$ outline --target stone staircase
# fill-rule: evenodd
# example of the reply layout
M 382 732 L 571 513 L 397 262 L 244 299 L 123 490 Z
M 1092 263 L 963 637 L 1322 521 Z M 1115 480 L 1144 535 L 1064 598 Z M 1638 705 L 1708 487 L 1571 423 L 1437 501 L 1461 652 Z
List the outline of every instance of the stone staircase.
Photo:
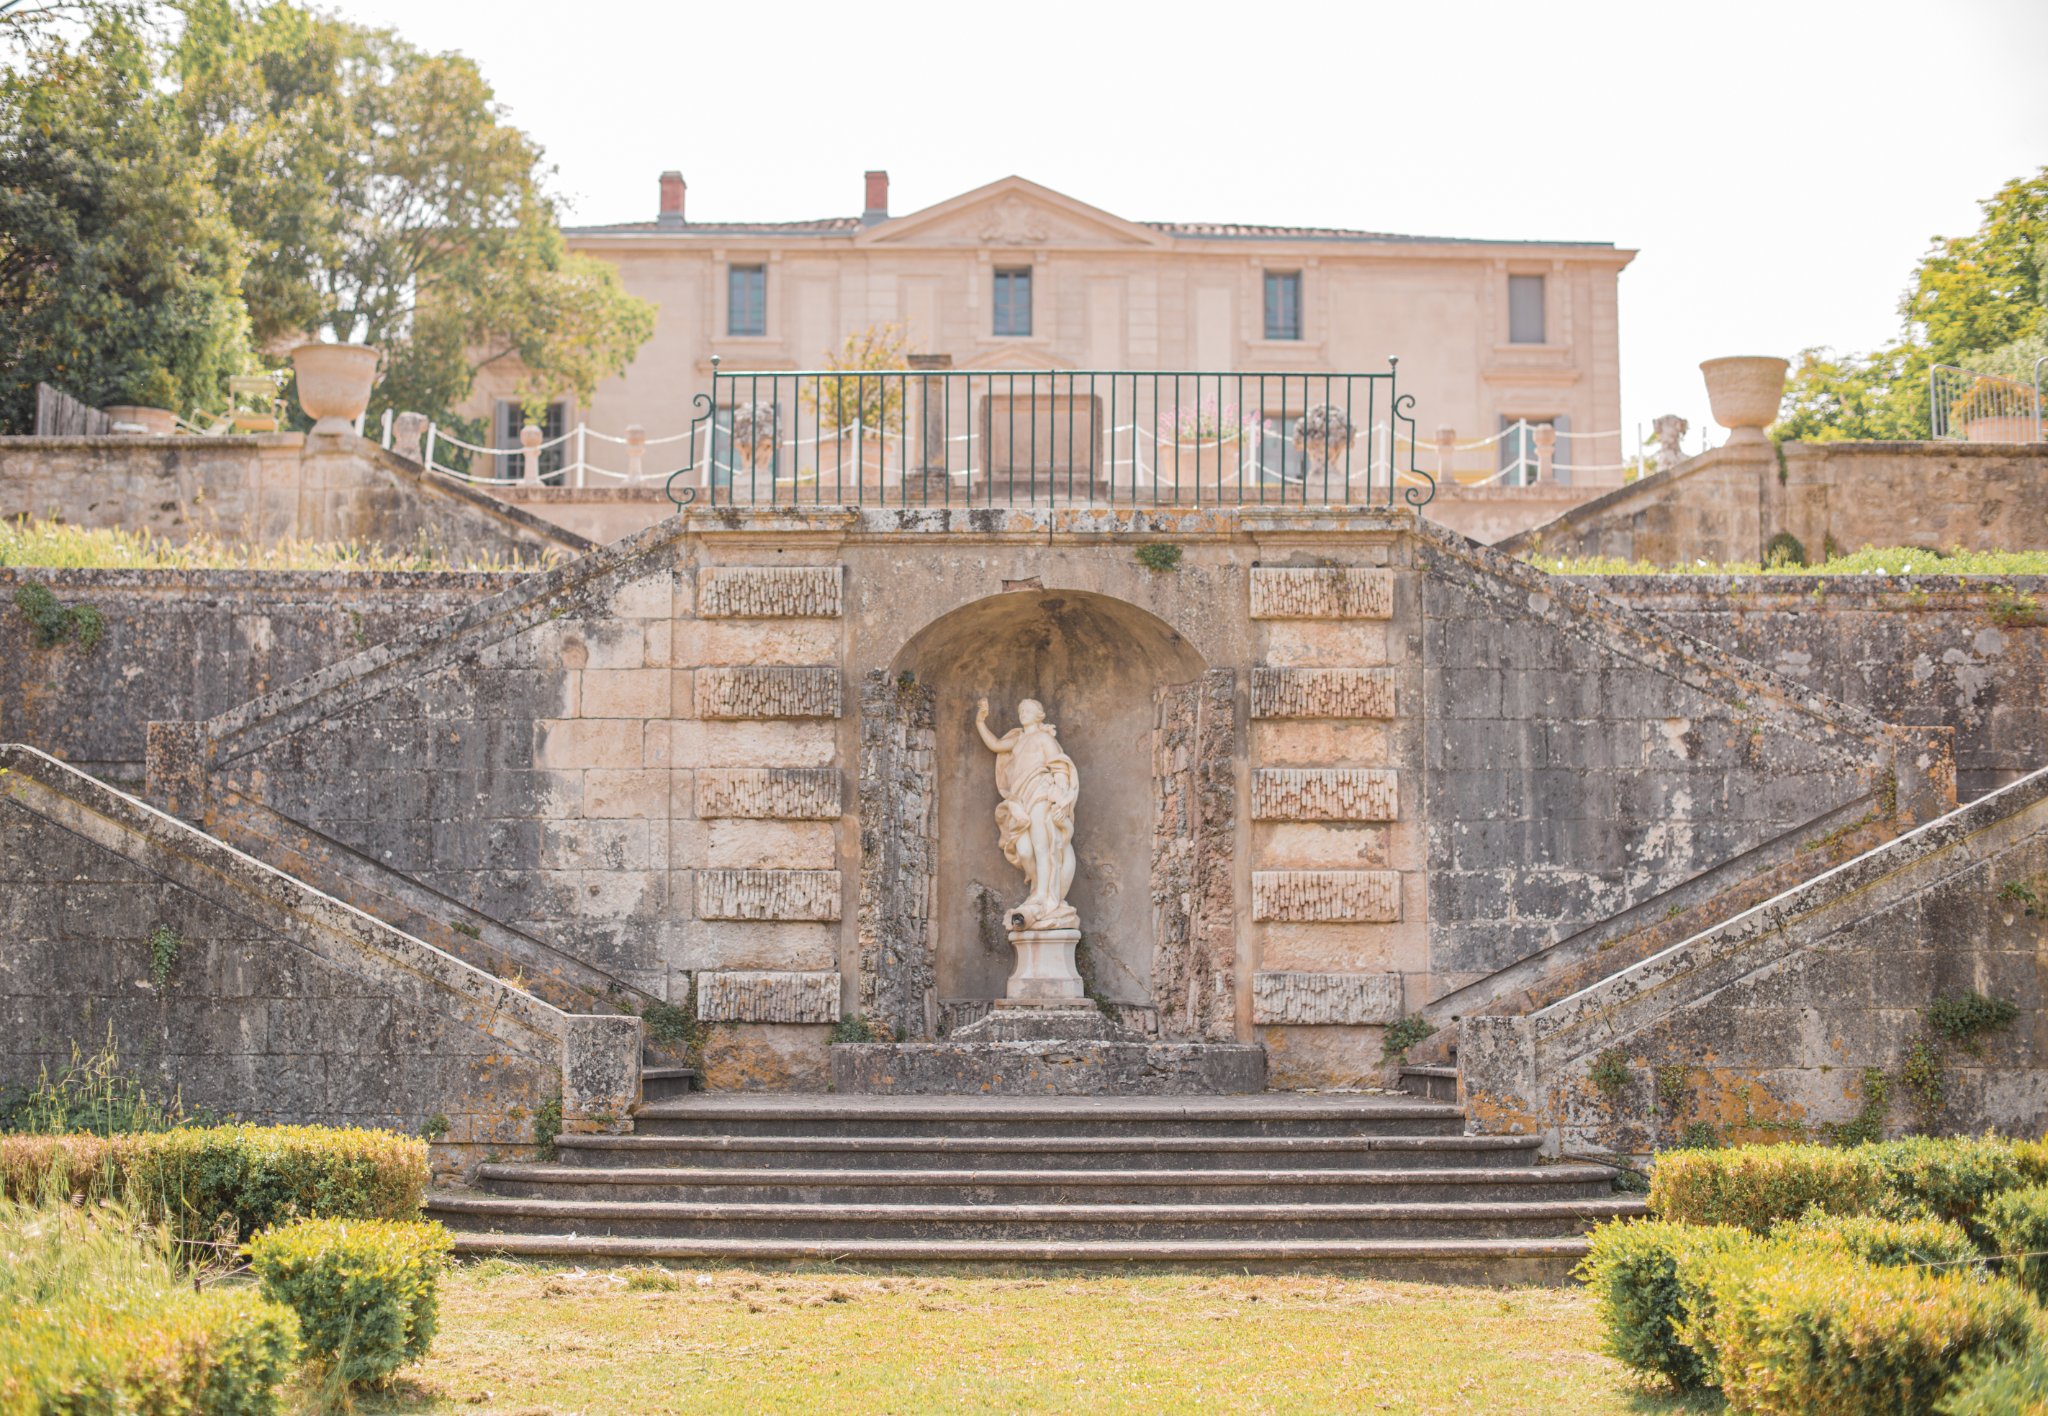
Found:
M 1467 1136 L 1456 1106 L 1403 1095 L 1159 1098 L 985 1098 L 689 1094 L 658 1078 L 668 1097 L 642 1106 L 633 1135 L 562 1137 L 556 1163 L 482 1165 L 471 1188 L 432 1193 L 427 1212 L 457 1230 L 460 1251 L 588 1260 L 1274 1263 L 1335 1262 L 1397 1276 L 1456 1281 L 1560 1281 L 1585 1250 L 1584 1231 L 1599 1221 L 1641 1213 L 1641 1201 L 1615 1193 L 1607 1166 L 1539 1163 L 1533 1138 Z

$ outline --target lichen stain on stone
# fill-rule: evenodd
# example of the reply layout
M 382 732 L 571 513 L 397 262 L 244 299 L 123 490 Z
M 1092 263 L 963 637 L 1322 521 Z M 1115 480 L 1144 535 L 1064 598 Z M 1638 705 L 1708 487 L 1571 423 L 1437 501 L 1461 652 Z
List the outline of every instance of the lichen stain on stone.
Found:
M 1530 1134 L 1543 1128 L 1542 1119 L 1524 1109 L 1521 1098 L 1496 1100 L 1490 1093 L 1467 1090 L 1464 1101 L 1468 1130 L 1483 1134 Z
M 1688 1099 L 1680 1120 L 1686 1125 L 1702 1122 L 1712 1125 L 1720 1138 L 1727 1143 L 1760 1143 L 1785 1140 L 1790 1135 L 1803 1135 L 1807 1127 L 1805 1107 L 1778 1098 L 1757 1077 L 1735 1068 L 1697 1068 L 1688 1070 Z

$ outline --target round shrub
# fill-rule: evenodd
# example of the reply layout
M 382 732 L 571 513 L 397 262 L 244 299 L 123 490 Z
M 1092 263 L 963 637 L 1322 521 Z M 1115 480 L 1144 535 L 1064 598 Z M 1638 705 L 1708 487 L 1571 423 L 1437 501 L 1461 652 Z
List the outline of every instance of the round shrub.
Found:
M 1658 1218 L 1695 1225 L 1730 1224 L 1764 1235 L 1777 1222 L 1802 1217 L 1811 1209 L 1838 1214 L 1874 1213 L 1885 1195 L 1882 1175 L 1862 1147 L 1841 1148 L 1812 1144 L 1785 1144 L 1665 1153 L 1658 1158 L 1652 1177 L 1649 1205 Z
M 1589 1252 L 1576 1274 L 1595 1293 L 1600 1309 L 1606 1351 L 1628 1367 L 1686 1390 L 1708 1385 L 1708 1374 L 1699 1353 L 1680 1338 L 1679 1326 L 1687 1307 L 1686 1270 L 1700 1257 L 1755 1245 L 1759 1241 L 1742 1229 L 1725 1226 L 1704 1227 L 1651 1221 L 1608 1223 L 1591 1232 Z
M 271 1230 L 254 1238 L 244 1249 L 268 1296 L 296 1312 L 307 1355 L 330 1366 L 341 1380 L 350 1384 L 383 1383 L 403 1364 L 425 1354 L 437 1325 L 437 1283 L 453 1245 L 447 1231 L 437 1223 L 372 1220 L 310 1220 Z
M 1968 1364 L 1936 1408 L 1938 1416 L 2048 1416 L 2048 1354 L 2037 1350 L 2023 1356 Z
M 2000 1259 L 2000 1270 L 2040 1298 L 2048 1298 L 2048 1222 L 2048 1186 L 2036 1186 L 2007 1192 L 1990 1199 L 1979 1217 L 1989 1248 L 1994 1254 L 2014 1256 Z

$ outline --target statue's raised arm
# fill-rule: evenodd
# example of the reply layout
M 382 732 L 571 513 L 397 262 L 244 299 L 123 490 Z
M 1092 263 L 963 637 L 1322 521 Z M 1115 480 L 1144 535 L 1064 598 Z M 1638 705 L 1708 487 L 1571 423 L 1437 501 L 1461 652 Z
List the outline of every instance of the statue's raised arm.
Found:
M 982 697 L 978 703 L 975 720 L 976 729 L 986 746 L 993 752 L 1001 754 L 1010 752 L 1010 745 L 1006 739 L 997 737 L 988 729 L 987 722 L 989 706 L 987 697 Z

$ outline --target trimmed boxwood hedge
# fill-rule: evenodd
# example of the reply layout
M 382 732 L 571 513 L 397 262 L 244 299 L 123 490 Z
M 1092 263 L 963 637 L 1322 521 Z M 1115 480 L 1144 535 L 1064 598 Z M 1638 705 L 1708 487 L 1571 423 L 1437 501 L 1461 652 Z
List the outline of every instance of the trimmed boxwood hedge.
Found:
M 294 1126 L 231 1125 L 116 1135 L 0 1135 L 0 1196 L 25 1202 L 62 1194 L 86 1201 L 113 1199 L 186 1239 L 245 1238 L 276 1225 L 305 1217 L 410 1218 L 417 1215 L 429 1176 L 427 1144 L 420 1139 L 377 1130 Z
M 16 1416 L 54 1412 L 190 1412 L 216 1416 L 272 1416 L 283 1409 L 279 1386 L 294 1375 L 299 1348 L 298 1323 L 292 1312 L 251 1289 L 217 1290 L 152 1295 L 146 1303 L 62 1302 L 14 1317 L 0 1328 L 0 1414 Z
M 2048 1181 L 2048 1145 L 1987 1138 L 1915 1138 L 1849 1147 L 1793 1144 L 1665 1153 L 1659 1157 L 1652 1177 L 1649 1204 L 1659 1218 L 1690 1224 L 1732 1224 L 1763 1235 L 1776 1223 L 1801 1218 L 1811 1210 L 1843 1215 L 1883 1214 L 1898 1218 L 1933 1218 L 1959 1223 L 1981 1244 L 1985 1239 L 1976 1216 L 1996 1194 Z

